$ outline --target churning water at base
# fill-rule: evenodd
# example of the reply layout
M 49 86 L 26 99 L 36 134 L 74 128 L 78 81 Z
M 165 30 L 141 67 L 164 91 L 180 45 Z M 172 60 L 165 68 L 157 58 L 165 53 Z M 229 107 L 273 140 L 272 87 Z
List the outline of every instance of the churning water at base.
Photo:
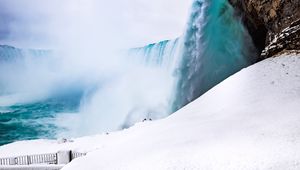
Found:
M 58 136 L 82 136 L 127 128 L 144 119 L 158 119 L 166 117 L 203 94 L 218 83 L 239 70 L 255 62 L 256 53 L 249 36 L 227 0 L 195 0 L 191 12 L 186 31 L 181 37 L 173 40 L 168 40 L 138 48 L 134 48 L 119 57 L 106 58 L 103 62 L 96 63 L 95 70 L 90 62 L 89 69 L 73 73 L 72 67 L 68 67 L 69 63 L 57 62 L 59 58 L 55 58 L 45 51 L 30 51 L 25 54 L 21 50 L 4 47 L 0 47 L 0 98 L 0 106 L 3 101 L 6 105 L 0 107 L 0 145 L 6 143 L 17 140 L 41 138 L 54 138 Z M 16 94 L 22 96 L 17 102 L 8 102 L 3 96 Z M 65 119 L 57 123 L 57 119 Z M 9 75 L 7 70 L 13 70 Z M 72 117 L 77 117 L 73 121 Z
M 52 139 L 56 137 L 58 132 L 62 130 L 56 123 L 56 118 L 58 113 L 65 112 L 76 112 L 79 106 L 75 103 L 69 103 L 69 101 L 63 102 L 64 101 L 47 100 L 35 103 L 15 105 L 3 107 L 4 106 L 0 107 L 0 145 L 6 144 L 18 140 L 28 140 L 42 138 L 48 138 Z

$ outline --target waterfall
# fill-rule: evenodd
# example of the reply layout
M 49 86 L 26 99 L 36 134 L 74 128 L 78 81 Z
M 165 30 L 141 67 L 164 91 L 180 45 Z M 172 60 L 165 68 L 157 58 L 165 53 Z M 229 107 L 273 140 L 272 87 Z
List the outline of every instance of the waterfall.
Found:
M 180 47 L 181 43 L 179 38 L 178 38 L 174 40 L 167 40 L 156 43 L 150 44 L 144 47 L 134 48 L 130 50 L 128 56 L 131 58 L 133 58 L 141 63 L 144 63 L 145 66 L 154 67 L 159 67 L 172 71 L 177 64 L 179 58 Z
M 257 55 L 253 44 L 251 38 L 238 17 L 234 15 L 234 10 L 226 0 L 195 0 L 193 4 L 190 18 L 187 29 L 184 36 L 181 60 L 178 66 L 179 76 L 173 104 L 173 111 L 175 111 L 202 95 L 211 88 L 231 75 L 255 62 Z
M 149 119 L 153 120 L 162 118 L 167 116 L 171 114 L 172 108 L 172 92 L 176 86 L 177 78 L 175 70 L 176 70 L 181 54 L 181 40 L 182 39 L 178 38 L 173 40 L 167 40 L 147 45 L 147 46 L 135 48 L 129 50 L 126 56 L 132 64 L 134 62 L 134 67 L 138 68 L 136 72 L 144 72 L 146 69 L 145 79 L 149 79 L 143 81 L 149 81 L 149 84 L 144 84 L 142 88 L 145 88 L 143 92 L 140 93 L 144 94 L 142 98 L 149 98 L 147 102 L 137 101 L 130 104 L 125 115 L 121 128 L 127 128 L 144 119 Z M 150 97 L 157 92 L 156 97 Z M 132 73 L 129 73 L 130 78 Z M 138 81 L 142 81 L 144 80 L 136 80 Z
M 191 9 L 190 17 L 183 35 L 173 40 L 166 40 L 141 47 L 131 49 L 125 52 L 105 52 L 93 47 L 81 50 L 67 51 L 67 56 L 60 54 L 63 58 L 53 57 L 51 51 L 45 50 L 26 50 L 5 46 L 0 46 L 0 95 L 16 93 L 23 98 L 14 103 L 27 103 L 40 102 L 42 107 L 44 101 L 53 104 L 63 106 L 55 112 L 56 118 L 64 121 L 58 121 L 55 127 L 63 127 L 63 136 L 79 136 L 123 129 L 127 128 L 144 119 L 160 119 L 166 117 L 195 99 L 229 76 L 255 62 L 256 52 L 251 39 L 241 22 L 239 17 L 235 16 L 233 9 L 226 0 L 195 0 Z M 65 106 L 70 106 L 72 114 L 66 113 Z M 71 99 L 75 100 L 70 104 L 62 102 Z M 6 97 L 1 96 L 0 105 Z M 19 60 L 23 62 L 10 62 Z M 75 59 L 79 56 L 79 61 Z
M 51 50 L 44 50 L 28 49 L 24 49 L 16 48 L 11 46 L 5 45 L 0 45 L 0 64 L 2 64 L 5 62 L 10 62 L 22 59 L 24 59 L 25 56 L 38 57 L 47 57 L 51 56 L 52 53 Z
M 254 45 L 247 31 L 240 20 L 240 18 L 234 14 L 234 10 L 226 0 L 195 0 L 193 3 L 189 20 L 185 33 L 179 38 L 175 40 L 163 41 L 155 44 L 151 44 L 141 48 L 132 49 L 130 54 L 134 56 L 137 55 L 140 60 L 146 65 L 159 66 L 168 69 L 169 73 L 173 76 L 174 80 L 171 100 L 170 113 L 174 112 L 197 98 L 206 92 L 214 86 L 236 72 L 254 63 L 257 55 Z
M 0 45 L 0 95 L 15 93 L 20 92 L 14 87 L 22 85 L 24 88 L 27 84 L 31 84 L 29 80 L 31 79 L 26 80 L 26 71 L 30 69 L 32 72 L 27 75 L 34 78 L 34 74 L 30 74 L 33 72 L 39 72 L 38 68 L 43 66 L 43 63 L 48 63 L 47 65 L 53 63 L 52 52 L 51 50 L 42 50 L 24 49 L 16 48 L 11 46 L 5 45 Z M 22 79 L 24 81 L 15 81 Z
M 144 118 L 161 118 L 174 112 L 197 98 L 206 92 L 214 86 L 225 79 L 243 68 L 248 66 L 256 61 L 256 51 L 249 35 L 238 17 L 234 15 L 234 10 L 226 0 L 195 0 L 192 7 L 189 21 L 187 25 L 185 33 L 180 37 L 174 40 L 167 40 L 152 44 L 143 47 L 131 49 L 127 57 L 131 58 L 130 62 L 136 62 L 146 67 L 163 70 L 163 73 L 168 77 L 167 81 L 169 85 L 163 90 L 170 91 L 161 98 L 154 99 L 159 103 L 167 100 L 167 106 L 165 102 L 163 108 L 158 108 L 159 104 L 153 105 L 149 104 L 139 106 L 138 103 L 133 104 L 125 116 L 123 127 L 128 127 Z M 150 95 L 148 92 L 143 95 Z

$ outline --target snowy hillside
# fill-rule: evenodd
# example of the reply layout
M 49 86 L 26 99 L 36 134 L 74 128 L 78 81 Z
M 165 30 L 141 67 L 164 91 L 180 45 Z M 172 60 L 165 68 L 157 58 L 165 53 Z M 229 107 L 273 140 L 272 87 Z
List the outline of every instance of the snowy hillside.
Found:
M 18 142 L 0 147 L 0 156 L 17 155 L 51 152 L 63 149 L 73 149 L 81 151 L 90 151 L 87 156 L 75 160 L 63 168 L 64 170 L 101 169 L 191 169 L 212 169 L 216 170 L 225 169 L 235 170 L 246 169 L 300 169 L 300 55 L 286 55 L 274 58 L 270 58 L 247 68 L 232 76 L 193 102 L 166 119 L 157 121 L 140 123 L 129 129 L 105 135 L 92 136 L 76 139 L 72 142 L 60 144 L 56 141 L 48 141 L 42 140 L 27 142 Z

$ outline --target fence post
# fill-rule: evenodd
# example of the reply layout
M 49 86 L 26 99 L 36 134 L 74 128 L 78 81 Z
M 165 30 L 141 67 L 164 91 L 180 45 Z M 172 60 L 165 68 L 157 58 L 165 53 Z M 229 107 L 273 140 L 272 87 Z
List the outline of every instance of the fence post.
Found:
M 59 151 L 57 154 L 57 164 L 68 164 L 71 160 L 71 151 L 69 150 L 65 151 Z
M 9 165 L 16 165 L 16 163 L 15 158 L 10 158 L 9 161 Z
M 30 165 L 31 164 L 30 157 L 28 154 L 27 159 L 27 165 Z

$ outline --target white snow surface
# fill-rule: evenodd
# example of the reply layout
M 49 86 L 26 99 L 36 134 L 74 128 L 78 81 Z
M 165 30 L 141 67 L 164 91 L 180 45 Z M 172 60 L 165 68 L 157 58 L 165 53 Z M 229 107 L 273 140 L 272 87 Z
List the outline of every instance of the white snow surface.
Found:
M 56 152 L 65 149 L 71 149 L 84 152 L 88 150 L 87 156 L 76 159 L 62 169 L 65 170 L 125 169 L 132 170 L 148 169 L 155 170 L 165 169 L 178 170 L 186 169 L 215 170 L 263 170 L 267 169 L 278 170 L 293 170 L 300 169 L 300 55 L 291 54 L 267 59 L 245 69 L 230 77 L 193 102 L 169 117 L 162 120 L 139 123 L 129 129 L 113 133 L 79 138 L 71 142 L 60 144 L 56 141 L 45 140 L 27 141 L 18 142 L 0 147 L 0 157 L 29 154 Z

